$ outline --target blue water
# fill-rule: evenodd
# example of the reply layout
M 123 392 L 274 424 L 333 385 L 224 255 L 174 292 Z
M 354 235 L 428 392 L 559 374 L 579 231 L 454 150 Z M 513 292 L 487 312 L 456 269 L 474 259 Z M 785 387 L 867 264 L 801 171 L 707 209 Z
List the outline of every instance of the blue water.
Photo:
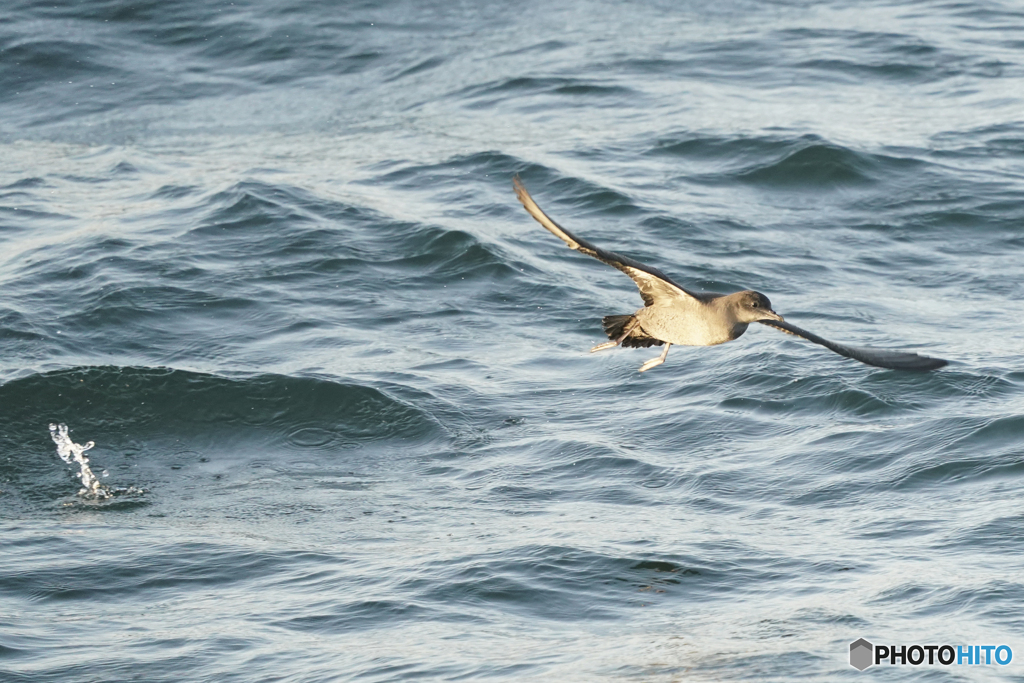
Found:
M 1024 364 L 1024 9 L 1013 1 L 817 2 L 348 2 L 148 0 L 6 1 L 0 17 L 0 672 L 3 682 L 460 680 L 561 681 L 1024 680 Z M 940 372 L 912 373 L 871 368 L 763 326 L 717 348 L 672 347 L 665 364 L 641 375 L 636 368 L 661 349 L 587 350 L 604 339 L 599 319 L 641 306 L 635 285 L 619 272 L 569 249 L 533 221 L 511 193 L 515 173 L 554 218 L 599 245 L 652 264 L 697 291 L 763 290 L 787 320 L 839 342 L 908 350 L 951 360 Z M 876 643 L 1008 644 L 1015 654 L 1009 666 L 880 666 L 861 673 L 848 664 L 849 643 L 861 637 Z M 79 496 L 78 468 L 59 459 L 47 425 L 68 423 L 111 498 Z

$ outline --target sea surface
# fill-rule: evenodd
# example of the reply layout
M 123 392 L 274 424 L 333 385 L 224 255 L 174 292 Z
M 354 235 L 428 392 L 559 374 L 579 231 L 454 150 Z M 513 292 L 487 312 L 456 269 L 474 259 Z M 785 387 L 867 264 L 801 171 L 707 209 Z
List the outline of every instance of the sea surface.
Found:
M 4 0 L 0 16 L 0 679 L 5 683 L 142 682 L 1024 680 L 1024 5 L 1011 0 L 407 1 Z M 661 347 L 587 352 L 603 340 L 601 316 L 634 312 L 642 302 L 628 277 L 566 247 L 528 216 L 511 190 L 516 173 L 554 219 L 600 246 L 643 260 L 698 291 L 762 290 L 787 320 L 838 342 L 907 350 L 950 360 L 945 369 L 922 374 L 872 368 L 761 325 L 721 347 L 672 347 L 664 366 L 637 372 Z M 862 637 L 876 644 L 1006 644 L 1014 653 L 1009 666 L 849 666 L 849 643 Z M 80 465 L 60 459 L 49 424 L 67 424 L 105 495 L 81 495 Z

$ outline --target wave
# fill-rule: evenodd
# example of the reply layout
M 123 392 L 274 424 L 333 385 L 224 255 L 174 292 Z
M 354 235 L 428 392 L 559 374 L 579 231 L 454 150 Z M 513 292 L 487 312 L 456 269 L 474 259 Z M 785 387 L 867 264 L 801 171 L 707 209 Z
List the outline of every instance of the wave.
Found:
M 651 156 L 679 157 L 711 168 L 706 171 L 696 171 L 689 179 L 710 184 L 729 184 L 739 183 L 776 190 L 781 189 L 817 191 L 835 189 L 866 187 L 910 173 L 920 172 L 928 163 L 916 159 L 854 150 L 825 140 L 815 135 L 805 135 L 798 138 L 770 137 L 726 137 L 685 134 L 663 138 L 646 152 Z
M 518 76 L 470 86 L 449 95 L 455 99 L 465 101 L 470 109 L 488 108 L 517 101 L 516 107 L 530 107 L 521 100 L 542 96 L 557 97 L 562 105 L 595 107 L 606 106 L 620 106 L 623 99 L 634 98 L 640 94 L 628 87 L 604 82 L 597 78 L 590 79 L 571 77 L 524 77 Z
M 377 328 L 382 321 L 407 315 L 396 310 L 402 299 L 424 286 L 467 286 L 483 281 L 502 281 L 519 276 L 520 266 L 494 243 L 468 231 L 445 225 L 399 219 L 368 207 L 322 198 L 308 191 L 286 185 L 244 181 L 205 195 L 187 187 L 162 185 L 150 194 L 154 207 L 147 230 L 81 231 L 55 242 L 26 241 L 19 257 L 11 261 L 7 300 L 0 308 L 0 334 L 29 353 L 38 353 L 42 341 L 56 354 L 106 352 L 126 364 L 169 364 L 195 340 L 204 340 L 206 354 L 246 339 L 264 338 L 330 319 Z M 408 171 L 429 174 L 429 168 Z M 278 296 L 285 286 L 290 296 Z
M 351 277 L 367 266 L 385 266 L 391 272 L 400 268 L 415 277 L 449 277 L 486 274 L 496 276 L 513 272 L 505 260 L 490 246 L 464 231 L 416 222 L 399 220 L 368 208 L 320 198 L 298 188 L 247 181 L 239 183 L 208 198 L 196 210 L 200 215 L 198 225 L 185 235 L 185 242 L 199 244 L 215 259 L 234 260 L 244 248 L 247 257 L 270 260 L 276 273 L 262 275 L 285 276 L 287 271 L 318 275 L 343 274 Z M 397 184 L 405 174 L 421 174 L 421 170 L 406 169 L 388 174 L 386 180 Z
M 6 427 L 0 437 L 0 451 L 8 456 L 0 468 L 0 479 L 11 482 L 20 497 L 43 502 L 71 493 L 46 431 L 48 422 L 70 423 L 74 441 L 96 441 L 93 468 L 122 471 L 115 484 L 148 488 L 168 458 L 173 469 L 205 462 L 214 457 L 250 464 L 282 459 L 285 452 L 316 460 L 354 449 L 398 449 L 405 452 L 428 448 L 447 439 L 447 432 L 429 412 L 377 387 L 320 378 L 265 374 L 241 377 L 228 377 L 167 368 L 105 366 L 76 368 L 30 375 L 0 384 L 0 423 Z M 131 472 L 140 465 L 144 473 Z M 289 467 L 284 457 L 282 469 Z
M 123 367 L 108 366 L 76 368 L 26 376 L 0 385 L 0 421 L 7 426 L 2 438 L 5 449 L 19 449 L 39 441 L 48 422 L 68 422 L 80 432 L 141 430 L 166 434 L 198 433 L 208 429 L 263 429 L 304 447 L 309 436 L 304 430 L 315 429 L 321 434 L 319 446 L 353 446 L 382 440 L 427 441 L 440 436 L 439 425 L 425 412 L 372 386 L 332 381 L 328 379 L 267 374 L 235 378 L 168 368 Z

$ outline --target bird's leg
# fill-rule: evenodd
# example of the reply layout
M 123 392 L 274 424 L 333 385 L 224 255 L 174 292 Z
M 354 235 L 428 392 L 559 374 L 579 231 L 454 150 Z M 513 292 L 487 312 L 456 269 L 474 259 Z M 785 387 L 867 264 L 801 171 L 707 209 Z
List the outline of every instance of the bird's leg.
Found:
M 639 320 L 635 318 L 624 328 L 623 332 L 618 338 L 595 346 L 589 351 L 592 353 L 614 347 L 620 344 L 639 324 Z
M 640 367 L 639 372 L 643 372 L 652 368 L 665 362 L 669 348 L 671 347 L 671 344 L 666 342 L 664 350 L 660 356 L 656 358 L 647 361 Z

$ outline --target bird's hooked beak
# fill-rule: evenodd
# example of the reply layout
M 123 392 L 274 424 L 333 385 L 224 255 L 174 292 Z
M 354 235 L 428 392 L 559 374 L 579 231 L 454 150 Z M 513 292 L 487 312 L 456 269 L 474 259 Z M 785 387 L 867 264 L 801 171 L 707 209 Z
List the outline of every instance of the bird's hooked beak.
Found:
M 783 317 L 772 310 L 769 310 L 764 313 L 770 319 L 780 321 L 784 321 Z

